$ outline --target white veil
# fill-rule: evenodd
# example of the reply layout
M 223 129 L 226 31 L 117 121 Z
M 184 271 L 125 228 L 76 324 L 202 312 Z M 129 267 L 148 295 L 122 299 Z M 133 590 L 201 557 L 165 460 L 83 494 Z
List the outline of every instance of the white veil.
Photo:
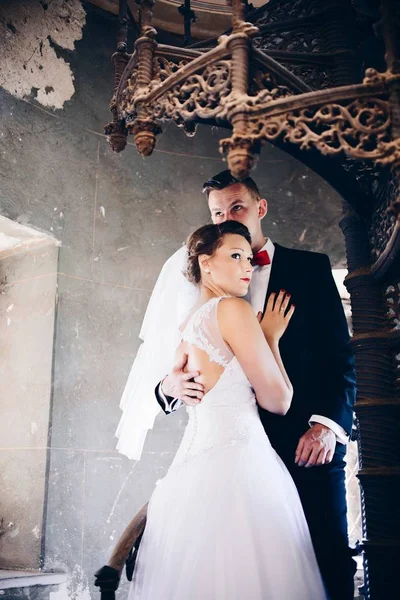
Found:
M 149 302 L 144 318 L 139 336 L 143 341 L 138 351 L 126 384 L 120 404 L 123 413 L 116 432 L 118 439 L 117 450 L 131 459 L 139 461 L 148 430 L 152 429 L 156 417 L 160 410 L 154 391 L 157 383 L 168 374 L 173 366 L 175 351 L 180 342 L 179 328 L 187 313 L 194 305 L 198 297 L 198 288 L 186 280 L 183 274 L 187 261 L 187 249 L 185 245 L 175 253 L 164 265 L 159 276 Z

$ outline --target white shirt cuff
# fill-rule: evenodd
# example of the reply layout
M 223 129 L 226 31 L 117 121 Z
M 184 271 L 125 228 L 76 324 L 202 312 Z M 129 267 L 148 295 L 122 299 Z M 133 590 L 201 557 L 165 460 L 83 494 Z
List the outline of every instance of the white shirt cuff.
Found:
M 319 415 L 312 415 L 309 421 L 309 425 L 311 426 L 315 423 L 319 423 L 328 427 L 335 433 L 337 441 L 342 444 L 348 444 L 349 438 L 345 430 L 339 425 L 334 421 L 326 417 Z
M 160 396 L 164 403 L 166 413 L 170 413 L 176 410 L 182 406 L 182 401 L 176 398 L 174 398 L 170 403 L 162 390 L 162 386 L 160 382 L 160 384 L 158 390 Z

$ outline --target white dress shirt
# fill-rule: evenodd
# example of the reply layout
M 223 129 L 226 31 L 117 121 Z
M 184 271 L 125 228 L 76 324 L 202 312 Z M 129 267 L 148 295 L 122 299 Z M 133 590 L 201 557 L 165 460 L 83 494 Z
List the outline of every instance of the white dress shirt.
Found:
M 265 244 L 261 249 L 267 251 L 270 259 L 270 264 L 263 266 L 254 266 L 252 278 L 248 293 L 244 298 L 249 301 L 253 308 L 255 313 L 263 312 L 268 288 L 275 250 L 275 246 L 268 237 Z M 309 425 L 311 426 L 315 423 L 319 423 L 328 427 L 334 432 L 339 443 L 346 444 L 349 439 L 344 429 L 334 421 L 321 415 L 314 414 L 310 416 Z M 175 399 L 169 404 L 162 390 L 160 385 L 158 389 L 159 394 L 165 403 L 166 412 L 172 412 L 181 406 L 182 402 L 177 399 Z
M 249 290 L 245 298 L 245 299 L 249 301 L 253 308 L 256 315 L 264 310 L 265 301 L 270 278 L 272 264 L 275 251 L 275 247 L 271 240 L 268 238 L 265 244 L 260 251 L 266 250 L 270 259 L 270 264 L 263 266 L 254 266 L 253 269 L 252 279 L 250 283 Z

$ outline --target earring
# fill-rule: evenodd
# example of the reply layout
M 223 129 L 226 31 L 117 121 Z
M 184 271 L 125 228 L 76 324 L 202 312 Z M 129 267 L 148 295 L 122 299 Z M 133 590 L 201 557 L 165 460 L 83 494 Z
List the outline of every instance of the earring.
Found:
M 208 275 L 210 272 L 210 270 L 209 269 L 205 269 L 205 271 Z

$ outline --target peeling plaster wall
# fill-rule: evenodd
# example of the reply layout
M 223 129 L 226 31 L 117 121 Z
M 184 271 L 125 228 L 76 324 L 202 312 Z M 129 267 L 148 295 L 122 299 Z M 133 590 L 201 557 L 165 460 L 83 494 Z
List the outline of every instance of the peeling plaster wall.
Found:
M 0 85 L 16 97 L 21 98 L 32 95 L 42 106 L 61 109 L 66 101 L 70 100 L 75 91 L 73 73 L 67 61 L 57 54 L 57 47 L 71 51 L 75 49 L 75 42 L 81 38 L 86 16 L 80 0 L 12 0 L 7 3 L 3 0 L 0 5 L 0 35 L 2 50 L 0 74 Z

